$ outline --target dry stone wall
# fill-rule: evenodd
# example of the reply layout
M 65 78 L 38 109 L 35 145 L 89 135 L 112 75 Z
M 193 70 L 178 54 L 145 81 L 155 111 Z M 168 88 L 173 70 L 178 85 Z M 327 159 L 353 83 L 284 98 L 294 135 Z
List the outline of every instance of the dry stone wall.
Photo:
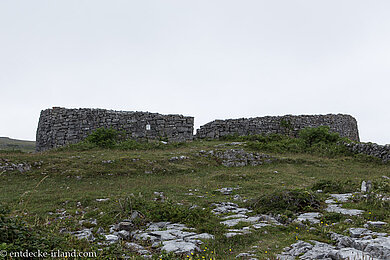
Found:
M 168 138 L 169 141 L 185 141 L 193 139 L 193 134 L 194 118 L 180 115 L 164 115 L 156 113 L 142 112 L 132 112 L 118 111 L 99 109 L 69 109 L 56 107 L 41 111 L 36 138 L 36 151 L 42 151 L 72 143 L 79 142 L 89 135 L 92 131 L 102 127 L 107 128 L 111 127 L 118 130 L 123 130 L 131 137 L 137 139 L 144 138 L 151 139 Z
M 390 160 L 390 144 L 386 145 L 381 145 L 374 143 L 348 143 L 346 144 L 345 144 L 351 151 L 355 153 L 359 153 L 368 155 L 373 156 L 380 159 L 385 163 L 388 163 Z
M 359 141 L 359 136 L 356 118 L 349 115 L 339 114 L 329 114 L 327 115 L 305 115 L 295 116 L 291 115 L 279 116 L 271 116 L 251 118 L 232 119 L 224 120 L 215 120 L 200 127 L 197 131 L 197 138 L 204 138 L 215 139 L 229 135 L 240 135 L 267 134 L 277 133 L 278 134 L 288 134 L 292 136 L 297 136 L 299 131 L 304 128 L 307 127 L 329 126 L 331 131 L 339 133 L 343 137 L 347 137 L 354 141 Z

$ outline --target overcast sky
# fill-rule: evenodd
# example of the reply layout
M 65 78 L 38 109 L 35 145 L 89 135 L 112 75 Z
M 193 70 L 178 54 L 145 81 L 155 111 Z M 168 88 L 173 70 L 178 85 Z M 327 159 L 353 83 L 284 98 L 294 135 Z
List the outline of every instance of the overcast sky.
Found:
M 216 119 L 264 116 L 268 115 L 345 113 L 354 116 L 357 120 L 362 141 L 370 141 L 383 144 L 390 143 L 390 115 L 389 111 L 390 81 L 390 1 L 329 0 L 307 1 L 285 0 L 192 0 L 154 0 L 104 0 L 0 0 L 0 135 L 21 139 L 35 140 L 35 134 L 41 110 L 55 106 L 71 108 L 100 108 L 130 111 L 145 111 L 194 116 L 196 127 Z

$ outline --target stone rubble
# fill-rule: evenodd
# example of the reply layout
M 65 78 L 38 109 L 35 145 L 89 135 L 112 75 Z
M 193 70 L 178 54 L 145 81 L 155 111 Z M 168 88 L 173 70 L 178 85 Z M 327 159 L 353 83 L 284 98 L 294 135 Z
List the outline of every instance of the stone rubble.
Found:
M 281 260 L 292 260 L 297 258 L 306 260 L 315 259 L 326 259 L 330 260 L 339 259 L 371 259 L 375 260 L 384 259 L 390 259 L 390 236 L 386 233 L 381 233 L 372 231 L 367 228 L 350 228 L 346 231 L 349 235 L 347 236 L 332 232 L 330 233 L 330 237 L 336 244 L 335 246 L 312 240 L 308 242 L 298 241 L 290 246 L 285 248 L 283 252 L 276 257 Z M 328 205 L 327 211 L 350 215 L 359 215 L 364 211 L 353 209 L 342 209 L 339 203 L 346 202 L 354 195 L 350 193 L 346 194 L 330 194 L 331 198 L 326 201 Z M 313 224 L 318 223 L 312 220 L 321 216 L 320 213 L 307 213 L 297 216 L 299 220 L 311 219 Z M 368 221 L 364 227 L 382 227 L 388 223 L 381 221 Z M 351 224 L 352 220 L 349 219 L 345 221 Z
M 77 238 L 80 239 L 85 239 L 89 241 L 94 241 L 95 239 L 94 235 L 93 237 L 92 229 L 83 229 L 83 230 L 72 232 L 70 233 L 73 235 Z
M 265 154 L 247 152 L 242 149 L 231 149 L 223 151 L 211 151 L 207 153 L 222 161 L 221 164 L 227 167 L 240 167 L 249 165 L 254 166 L 261 165 L 265 163 L 270 163 L 276 159 Z
M 150 223 L 146 230 L 139 230 L 131 232 L 132 238 L 136 240 L 150 240 L 155 246 L 162 245 L 161 250 L 163 250 L 177 254 L 194 252 L 199 250 L 199 245 L 203 243 L 200 239 L 214 239 L 214 236 L 207 233 L 203 233 L 199 234 L 193 231 L 194 229 L 186 227 L 184 224 L 178 224 L 167 222 L 159 222 L 157 223 Z
M 255 230 L 268 226 L 275 225 L 282 225 L 276 219 L 272 217 L 267 215 L 247 216 L 246 214 L 253 211 L 245 208 L 240 208 L 237 204 L 230 202 L 222 202 L 215 204 L 211 204 L 216 208 L 211 211 L 215 214 L 219 215 L 222 221 L 220 223 L 228 227 L 233 227 L 241 223 L 245 223 L 250 226 L 243 227 L 242 229 L 228 229 L 228 232 L 224 234 L 227 238 L 232 237 L 238 235 L 243 235 L 248 234 Z M 234 215 L 220 216 L 223 214 L 232 214 Z
M 360 215 L 364 212 L 363 210 L 353 209 L 348 209 L 342 208 L 340 204 L 338 203 L 346 202 L 354 195 L 351 193 L 347 193 L 345 194 L 330 194 L 331 198 L 326 200 L 325 203 L 329 204 L 325 210 L 325 211 L 330 212 L 338 213 L 346 215 L 355 216 Z
M 237 204 L 230 202 L 222 202 L 220 203 L 214 203 L 211 205 L 215 207 L 212 211 L 215 215 L 230 213 L 234 213 L 236 214 L 241 213 L 243 214 L 252 212 L 253 211 L 246 208 L 240 208 Z
M 189 157 L 181 155 L 182 156 L 175 156 L 170 158 L 169 161 L 172 162 L 176 161 L 189 159 Z
M 224 195 L 231 195 L 234 190 L 236 190 L 240 189 L 239 187 L 235 188 L 234 188 L 227 187 L 223 188 L 215 190 L 215 191 L 220 192 Z
M 194 228 L 187 228 L 184 224 L 164 222 L 149 223 L 144 229 L 136 230 L 132 220 L 140 217 L 140 213 L 134 211 L 130 218 L 111 226 L 108 234 L 99 228 L 101 234 L 108 245 L 124 240 L 124 246 L 134 252 L 146 258 L 152 258 L 152 252 L 161 251 L 171 252 L 175 254 L 188 254 L 199 250 L 203 240 L 214 239 L 213 235 L 206 233 L 196 233 Z M 277 258 L 282 260 L 303 259 L 390 259 L 390 238 L 387 233 L 372 232 L 369 227 L 379 228 L 388 224 L 382 221 L 367 221 L 363 228 L 350 228 L 346 231 L 348 236 L 335 233 L 330 233 L 331 240 L 336 241 L 334 245 L 312 240 L 308 242 L 298 241 L 289 247 L 284 248 L 283 252 Z M 283 225 L 274 217 L 267 215 L 260 215 L 250 216 L 252 210 L 241 207 L 231 202 L 212 203 L 213 208 L 212 212 L 220 218 L 220 223 L 228 228 L 224 235 L 229 238 L 239 235 L 245 235 L 268 226 Z M 345 209 L 341 207 L 342 203 L 346 202 L 355 195 L 351 193 L 344 194 L 330 194 L 330 198 L 325 201 L 328 205 L 325 211 L 351 215 L 359 215 L 364 211 L 353 209 Z M 300 223 L 319 224 L 322 214 L 318 212 L 309 212 L 298 215 L 295 221 Z M 70 233 L 80 239 L 95 240 L 91 228 L 87 228 L 80 231 Z M 235 258 L 256 259 L 255 250 L 238 254 Z M 222 188 L 215 191 L 231 194 L 235 188 Z M 159 199 L 164 196 L 162 192 L 154 192 Z M 147 248 L 138 243 L 148 244 Z M 242 228 L 233 228 L 240 224 Z M 61 214 L 67 214 L 64 209 Z M 92 219 L 88 221 L 96 224 Z
M 353 247 L 343 247 L 341 248 L 317 241 L 311 240 L 310 242 L 314 244 L 314 245 L 303 241 L 299 241 L 289 247 L 284 248 L 284 252 L 278 255 L 276 259 L 283 260 L 293 260 L 297 258 L 305 260 L 320 259 L 327 259 L 331 260 L 336 259 L 344 260 L 351 259 L 367 259 L 374 260 L 385 259 L 389 259 L 390 255 L 388 253 L 384 252 L 379 253 L 374 250 L 366 251 L 367 247 L 363 250 L 360 250 Z
M 16 170 L 20 172 L 21 173 L 27 172 L 31 170 L 31 165 L 25 162 L 19 163 L 13 163 L 6 161 L 4 163 L 0 162 L 0 172 L 14 171 Z

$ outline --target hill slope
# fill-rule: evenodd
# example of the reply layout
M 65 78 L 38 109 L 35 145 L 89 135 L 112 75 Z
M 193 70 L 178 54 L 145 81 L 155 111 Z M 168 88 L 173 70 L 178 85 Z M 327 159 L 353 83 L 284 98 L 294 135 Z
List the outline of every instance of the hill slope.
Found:
M 240 254 L 243 258 L 274 259 L 283 252 L 283 248 L 299 241 L 309 242 L 313 240 L 327 243 L 328 253 L 341 254 L 349 250 L 359 254 L 359 249 L 329 250 L 335 240 L 350 234 L 344 230 L 363 231 L 365 225 L 371 230 L 377 244 L 389 239 L 380 236 L 384 233 L 390 233 L 389 224 L 380 225 L 379 221 L 390 223 L 389 202 L 376 196 L 361 196 L 360 187 L 362 181 L 372 180 L 373 193 L 390 198 L 390 166 L 368 157 L 351 155 L 339 156 L 326 156 L 312 152 L 271 152 L 269 147 L 259 146 L 257 141 L 196 141 L 182 144 L 162 144 L 128 143 L 127 148 L 106 149 L 84 145 L 80 145 L 39 153 L 0 153 L 0 218 L 3 213 L 1 204 L 11 209 L 7 216 L 15 216 L 26 221 L 31 229 L 25 232 L 9 218 L 4 218 L 9 230 L 17 229 L 13 240 L 0 241 L 6 249 L 25 250 L 26 243 L 33 250 L 37 249 L 32 241 L 40 241 L 38 249 L 69 251 L 95 251 L 100 259 L 121 259 L 124 255 L 134 259 L 144 259 L 143 255 L 153 255 L 153 259 L 235 259 Z M 313 221 L 298 221 L 298 215 L 315 212 Z M 358 244 L 359 234 L 347 239 L 353 245 Z M 384 259 L 386 251 L 382 248 L 369 253 L 381 252 L 382 256 L 376 259 Z M 343 215 L 343 209 L 347 212 L 357 212 L 359 215 Z M 335 193 L 350 193 L 350 195 L 331 197 Z M 312 246 L 301 242 L 305 247 L 302 252 Z M 176 250 L 176 254 L 161 251 Z M 287 254 L 287 259 L 295 259 Z M 178 248 L 184 248 L 181 254 Z M 371 220 L 376 226 L 372 227 Z
M 6 137 L 0 137 L 0 150 L 20 150 L 26 152 L 31 152 L 35 151 L 35 141 L 30 141 L 13 139 Z

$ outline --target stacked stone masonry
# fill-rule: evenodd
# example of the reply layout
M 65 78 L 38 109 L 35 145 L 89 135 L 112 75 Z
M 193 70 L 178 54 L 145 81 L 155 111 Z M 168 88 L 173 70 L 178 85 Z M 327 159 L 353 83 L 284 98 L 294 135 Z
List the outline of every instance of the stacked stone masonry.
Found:
M 194 118 L 180 115 L 162 115 L 157 113 L 141 112 L 130 112 L 99 109 L 70 109 L 55 107 L 55 108 L 43 110 L 40 117 L 38 127 L 36 139 L 36 151 L 42 151 L 81 141 L 93 131 L 101 127 L 108 128 L 112 128 L 125 131 L 128 137 L 136 139 L 155 139 L 166 138 L 170 141 L 186 141 L 193 140 Z M 294 116 L 290 115 L 282 116 L 270 116 L 244 119 L 215 120 L 200 127 L 197 132 L 196 138 L 203 138 L 216 139 L 228 135 L 236 135 L 269 134 L 274 133 L 287 134 L 291 136 L 296 136 L 300 130 L 306 127 L 317 127 L 322 125 L 326 125 L 330 127 L 331 131 L 339 133 L 342 137 L 347 137 L 355 141 L 359 141 L 358 129 L 356 120 L 352 116 L 339 114 L 337 115 L 329 114 L 327 115 L 308 115 Z
M 338 115 L 328 114 L 326 115 L 305 115 L 295 116 L 291 115 L 281 116 L 271 116 L 251 118 L 232 119 L 224 120 L 215 120 L 200 127 L 197 131 L 197 138 L 217 139 L 224 136 L 231 135 L 241 135 L 239 136 L 258 134 L 270 134 L 274 133 L 279 134 L 286 134 L 297 137 L 299 131 L 304 128 L 309 127 L 329 126 L 331 131 L 338 133 L 343 137 L 346 137 L 354 141 L 359 141 L 359 136 L 356 118 L 349 115 L 337 114 Z
M 371 156 L 381 159 L 384 163 L 386 163 L 390 161 L 390 145 L 380 145 L 373 143 L 348 143 L 346 144 L 345 144 L 352 152 L 357 153 L 365 154 Z
M 125 131 L 129 137 L 136 139 L 155 139 L 166 138 L 170 141 L 186 141 L 193 140 L 194 118 L 180 115 L 164 115 L 156 113 L 142 112 L 129 112 L 98 109 L 68 109 L 55 107 L 51 109 L 42 110 L 39 121 L 36 138 L 36 151 L 42 151 L 62 146 L 71 143 L 76 143 L 82 140 L 86 137 L 93 131 L 99 128 L 112 128 Z

